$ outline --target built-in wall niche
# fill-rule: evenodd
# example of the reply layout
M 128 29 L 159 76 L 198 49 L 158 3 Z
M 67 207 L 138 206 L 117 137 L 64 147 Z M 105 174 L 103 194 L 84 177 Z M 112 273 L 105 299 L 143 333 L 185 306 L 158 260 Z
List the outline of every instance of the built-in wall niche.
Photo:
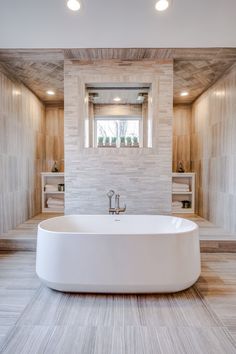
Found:
M 85 129 L 85 147 L 104 148 L 129 148 L 152 147 L 150 130 L 152 126 L 151 107 L 151 83 L 89 83 L 85 85 L 85 102 L 86 106 Z

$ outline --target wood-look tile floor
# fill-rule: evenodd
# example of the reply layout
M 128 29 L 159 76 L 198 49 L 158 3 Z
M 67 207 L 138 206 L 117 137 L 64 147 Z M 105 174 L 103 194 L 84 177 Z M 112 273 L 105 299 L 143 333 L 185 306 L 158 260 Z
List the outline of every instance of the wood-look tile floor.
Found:
M 230 354 L 236 353 L 236 254 L 202 254 L 202 274 L 195 286 L 185 291 L 170 295 L 121 295 L 69 294 L 52 291 L 41 284 L 35 273 L 35 252 L 17 252 L 13 253 L 1 252 L 0 257 L 0 353 L 19 354 L 52 354 L 56 353 L 67 354 L 88 354 L 92 353 L 109 354 L 154 354 L 158 353 L 167 354 L 209 354 Z

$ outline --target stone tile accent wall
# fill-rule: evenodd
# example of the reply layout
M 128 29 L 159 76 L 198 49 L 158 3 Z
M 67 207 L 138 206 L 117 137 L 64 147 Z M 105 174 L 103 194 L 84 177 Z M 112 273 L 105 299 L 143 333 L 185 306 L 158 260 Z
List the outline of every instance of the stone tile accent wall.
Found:
M 198 214 L 231 232 L 236 232 L 236 66 L 235 66 L 193 104 L 192 117 L 191 152 L 191 160 L 192 170 L 197 173 L 197 195 Z
M 101 61 L 86 63 L 75 61 L 65 61 L 65 175 L 66 191 L 65 200 L 66 214 L 76 213 L 85 214 L 103 214 L 108 212 L 108 199 L 105 195 L 110 188 L 121 194 L 121 205 L 127 203 L 127 214 L 146 214 L 167 213 L 171 212 L 171 183 L 172 161 L 172 132 L 173 98 L 173 65 L 172 61 L 164 62 L 137 62 Z M 152 135 L 153 143 L 151 148 L 133 149 L 125 148 L 121 149 L 103 148 L 85 148 L 85 124 L 84 115 L 86 111 L 84 102 L 85 98 L 85 83 L 93 82 L 139 82 L 152 84 L 152 110 L 153 114 Z

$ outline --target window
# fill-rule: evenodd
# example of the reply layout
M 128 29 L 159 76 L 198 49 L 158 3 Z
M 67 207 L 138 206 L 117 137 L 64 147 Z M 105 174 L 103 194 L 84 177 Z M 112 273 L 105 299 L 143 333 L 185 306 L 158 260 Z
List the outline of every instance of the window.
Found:
M 139 146 L 140 140 L 141 122 L 141 118 L 137 117 L 132 118 L 128 117 L 100 117 L 95 119 L 95 142 L 96 146 L 111 146 L 115 147 L 130 146 Z
M 106 147 L 133 147 L 148 148 L 152 146 L 152 127 L 153 121 L 152 90 L 151 83 L 135 81 L 136 82 L 117 82 L 113 81 L 109 82 L 104 81 L 102 82 L 97 81 L 99 77 L 96 77 L 96 82 L 90 82 L 85 84 L 84 99 L 84 146 L 89 148 Z

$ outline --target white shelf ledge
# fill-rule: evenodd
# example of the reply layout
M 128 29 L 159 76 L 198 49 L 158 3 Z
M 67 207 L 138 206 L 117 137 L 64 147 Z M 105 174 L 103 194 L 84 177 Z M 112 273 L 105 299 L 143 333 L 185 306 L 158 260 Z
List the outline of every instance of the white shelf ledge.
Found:
M 172 214 L 190 214 L 194 213 L 194 210 L 191 208 L 182 208 L 178 210 L 172 210 Z
M 53 177 L 64 177 L 64 172 L 41 172 L 41 176 L 51 177 L 55 176 Z
M 190 195 L 194 192 L 191 192 L 193 191 L 187 192 L 176 191 L 171 193 L 174 195 L 186 195 L 184 194 L 189 195 Z
M 42 212 L 49 213 L 59 213 L 57 212 L 61 213 L 59 212 L 63 213 L 64 211 L 64 207 L 62 208 L 42 208 Z
M 59 191 L 51 192 L 43 191 L 44 194 L 63 194 L 66 192 L 62 191 Z

